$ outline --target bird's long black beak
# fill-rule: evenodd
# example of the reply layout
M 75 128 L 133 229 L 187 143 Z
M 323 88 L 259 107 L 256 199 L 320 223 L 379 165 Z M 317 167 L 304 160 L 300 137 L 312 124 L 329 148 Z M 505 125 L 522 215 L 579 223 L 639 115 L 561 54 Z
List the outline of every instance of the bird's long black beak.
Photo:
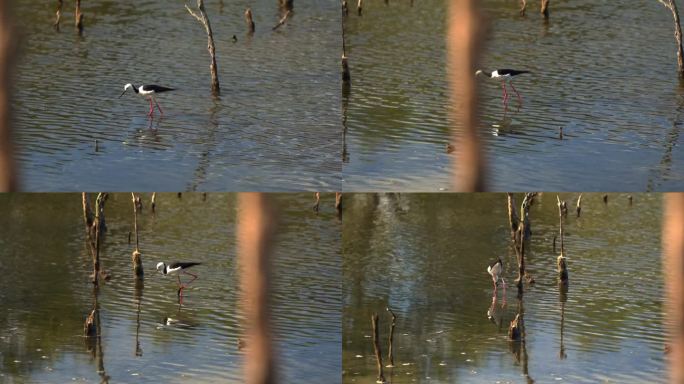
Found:
M 119 97 L 119 98 L 123 96 L 126 92 L 126 90 L 124 90 L 120 96 Z

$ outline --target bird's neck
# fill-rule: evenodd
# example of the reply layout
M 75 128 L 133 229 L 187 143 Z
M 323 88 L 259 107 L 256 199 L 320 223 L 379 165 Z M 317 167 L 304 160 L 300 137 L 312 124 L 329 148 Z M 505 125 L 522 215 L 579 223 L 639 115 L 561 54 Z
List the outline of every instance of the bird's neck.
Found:
M 140 92 L 139 91 L 138 87 L 136 87 L 136 86 L 132 84 L 132 87 L 136 94 Z

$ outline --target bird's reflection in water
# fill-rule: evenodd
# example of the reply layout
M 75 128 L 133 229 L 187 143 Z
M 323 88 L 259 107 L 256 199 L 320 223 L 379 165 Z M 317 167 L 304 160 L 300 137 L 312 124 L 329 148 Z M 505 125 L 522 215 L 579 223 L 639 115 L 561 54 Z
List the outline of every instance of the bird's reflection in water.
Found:
M 491 125 L 491 132 L 493 136 L 503 136 L 510 133 L 513 133 L 512 125 L 513 119 L 518 113 L 520 109 L 519 107 L 512 113 L 508 114 L 509 108 L 505 107 L 503 117 L 498 121 Z
M 502 329 L 505 311 L 504 309 L 506 305 L 505 295 L 499 307 L 496 294 L 493 294 L 491 304 L 487 311 L 487 316 L 488 320 L 494 324 L 500 330 Z
M 167 328 L 180 329 L 192 329 L 196 328 L 198 324 L 193 320 L 189 314 L 182 312 L 182 303 L 179 303 L 177 313 L 172 317 L 166 317 L 162 318 L 157 329 Z

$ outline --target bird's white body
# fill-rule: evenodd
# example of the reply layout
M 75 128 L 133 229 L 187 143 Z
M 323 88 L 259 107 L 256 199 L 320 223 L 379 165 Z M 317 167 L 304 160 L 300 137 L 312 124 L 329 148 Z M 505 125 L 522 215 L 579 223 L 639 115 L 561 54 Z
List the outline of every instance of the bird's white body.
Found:
M 121 97 L 125 94 L 128 89 L 133 89 L 135 93 L 139 95 L 148 99 L 150 104 L 150 109 L 148 115 L 151 116 L 153 115 L 153 103 L 155 103 L 160 112 L 163 116 L 163 111 L 160 106 L 155 97 L 157 94 L 174 90 L 175 89 L 157 85 L 142 85 L 136 88 L 132 83 L 128 83 L 124 86 L 124 90 L 119 97 Z
M 502 262 L 498 262 L 493 265 L 488 266 L 487 271 L 492 277 L 495 282 L 498 282 L 499 279 L 502 271 Z
M 498 70 L 496 70 L 491 73 L 491 78 L 507 81 L 511 81 L 509 80 L 513 77 L 509 74 L 504 74 L 506 75 L 499 74 Z
M 171 275 L 178 274 L 182 269 L 182 267 L 170 268 L 172 267 L 168 266 L 163 262 L 159 262 L 156 267 L 157 271 L 158 270 L 165 275 Z
M 487 269 L 487 271 L 492 277 L 495 292 L 496 292 L 499 279 L 502 281 L 504 289 L 504 294 L 505 296 L 506 285 L 505 281 L 502 275 L 503 273 L 503 262 L 499 257 L 495 262 L 490 264 Z

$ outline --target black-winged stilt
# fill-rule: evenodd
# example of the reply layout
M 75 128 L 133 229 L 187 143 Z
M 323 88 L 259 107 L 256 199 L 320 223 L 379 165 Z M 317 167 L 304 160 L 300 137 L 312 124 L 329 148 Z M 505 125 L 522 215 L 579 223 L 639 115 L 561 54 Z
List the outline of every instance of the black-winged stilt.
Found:
M 517 95 L 519 103 L 522 104 L 522 99 L 519 93 L 513 85 L 512 81 L 513 77 L 530 72 L 525 70 L 503 69 L 499 69 L 491 72 L 487 71 L 479 70 L 476 71 L 476 76 L 482 74 L 494 79 L 501 80 L 502 84 L 503 94 L 503 99 L 504 105 L 507 105 L 508 95 L 506 88 L 507 81 Z
M 186 270 L 201 263 L 197 262 L 174 262 L 168 265 L 163 262 L 159 262 L 156 267 L 163 275 L 176 275 L 178 280 L 179 289 L 178 290 L 178 295 L 182 297 L 182 290 L 195 280 L 198 276 Z M 194 278 L 185 284 L 182 284 L 180 277 L 181 273 L 190 275 Z
M 141 85 L 139 88 L 130 83 L 129 83 L 124 86 L 124 90 L 120 96 L 121 97 L 125 94 L 128 89 L 131 88 L 135 91 L 135 93 L 148 98 L 150 103 L 150 110 L 148 116 L 153 116 L 153 100 L 156 105 L 162 115 L 163 115 L 163 111 L 157 102 L 154 96 L 159 93 L 161 93 L 175 90 L 176 89 L 157 85 Z
M 505 281 L 502 275 L 503 271 L 503 264 L 501 259 L 497 257 L 497 260 L 489 264 L 487 271 L 491 276 L 493 281 L 495 293 L 497 290 L 497 284 L 499 279 L 501 279 L 503 283 L 504 291 L 505 293 L 506 285 Z

